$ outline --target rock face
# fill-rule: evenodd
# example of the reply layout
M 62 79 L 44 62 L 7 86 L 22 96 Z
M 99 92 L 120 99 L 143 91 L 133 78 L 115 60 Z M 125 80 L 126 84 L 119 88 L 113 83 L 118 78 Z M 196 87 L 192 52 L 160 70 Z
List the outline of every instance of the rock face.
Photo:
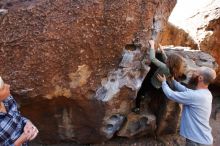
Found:
M 178 126 L 180 109 L 178 104 L 164 101 L 165 97 L 153 91 L 144 92 L 143 96 L 148 96 L 142 106 L 142 111 L 140 115 L 131 113 L 131 109 L 134 107 L 135 99 L 140 88 L 145 89 L 144 84 L 149 84 L 150 82 L 144 80 L 146 76 L 149 78 L 150 74 L 149 58 L 147 48 L 147 41 L 152 38 L 159 42 L 160 38 L 160 34 L 166 24 L 167 19 L 176 2 L 175 0 L 156 1 L 154 0 L 109 0 L 105 1 L 101 0 L 83 0 L 77 1 L 61 0 L 35 0 L 31 1 L 27 0 L 13 0 L 11 1 L 1 1 L 0 6 L 2 9 L 0 17 L 0 66 L 1 64 L 0 73 L 6 83 L 11 84 L 12 93 L 20 103 L 22 112 L 27 117 L 36 124 L 40 132 L 38 139 L 44 143 L 57 143 L 62 140 L 69 141 L 76 141 L 79 143 L 99 143 L 107 140 L 111 138 L 115 135 L 126 137 L 135 137 L 148 134 L 149 135 L 175 133 Z M 167 54 L 177 51 L 178 54 L 182 54 L 186 59 L 187 68 L 186 72 L 187 80 L 190 76 L 189 69 L 198 66 L 208 66 L 216 69 L 215 60 L 209 55 L 202 52 L 194 52 L 180 48 L 167 50 Z M 143 63 L 144 58 L 147 62 Z
M 197 43 L 195 42 L 187 32 L 180 28 L 170 23 L 167 23 L 159 37 L 159 41 L 161 45 L 169 45 L 180 46 L 191 47 L 193 49 L 198 49 Z
M 166 48 L 166 52 L 168 56 L 172 53 L 175 53 L 180 55 L 184 57 L 185 59 L 186 67 L 185 72 L 186 78 L 181 81 L 182 82 L 186 84 L 188 83 L 189 79 L 190 78 L 192 74 L 192 70 L 197 68 L 198 67 L 206 66 L 207 67 L 214 68 L 212 69 L 217 70 L 219 66 L 214 57 L 208 54 L 204 51 L 196 50 L 192 50 L 191 48 L 187 47 L 174 47 L 170 48 L 168 45 Z
M 58 142 L 61 140 L 72 140 L 82 143 L 97 143 L 110 139 L 123 123 L 125 118 L 134 105 L 134 100 L 144 78 L 149 70 L 148 64 L 141 64 L 146 47 L 147 41 L 151 38 L 157 39 L 157 35 L 166 23 L 168 17 L 176 2 L 175 0 L 156 1 L 154 0 L 83 0 L 77 1 L 61 0 L 35 0 L 31 1 L 27 0 L 12 0 L 10 1 L 1 1 L 0 5 L 4 12 L 0 16 L 0 66 L 1 64 L 0 73 L 6 83 L 11 84 L 11 90 L 21 104 L 23 114 L 31 119 L 37 126 L 40 132 L 39 139 L 44 142 Z
M 127 121 L 123 128 L 123 129 L 120 130 L 117 135 L 123 137 L 129 137 L 129 138 L 137 136 L 148 135 L 154 136 L 154 134 L 156 127 L 156 119 L 154 115 L 150 114 L 139 114 L 131 113 L 127 115 Z
M 151 82 L 151 78 L 154 73 L 155 67 L 151 63 L 151 69 L 148 73 L 143 83 L 139 93 L 144 96 L 141 106 L 140 114 L 136 114 L 132 113 L 128 114 L 126 119 L 127 119 L 125 123 L 117 134 L 118 136 L 129 137 L 129 138 L 142 136 L 143 134 L 152 136 L 157 135 L 157 138 L 166 134 L 172 134 L 176 133 L 180 123 L 181 110 L 181 106 L 179 104 L 168 99 L 166 97 L 161 90 L 153 89 L 148 86 Z M 211 68 L 216 69 L 218 66 L 213 57 L 206 53 L 201 51 L 196 50 L 192 50 L 188 47 L 175 47 L 169 48 L 171 47 L 166 45 L 165 50 L 168 57 L 172 53 L 178 54 L 184 57 L 185 59 L 186 70 L 185 71 L 185 78 L 181 79 L 182 84 L 187 84 L 192 75 L 192 71 L 201 66 L 206 66 Z
M 208 18 L 205 19 L 208 19 L 209 23 L 205 26 L 202 28 L 206 31 L 204 32 L 210 33 L 210 35 L 208 35 L 204 38 L 199 41 L 199 43 L 201 50 L 203 50 L 209 53 L 213 56 L 214 56 L 218 64 L 220 64 L 220 60 L 219 56 L 220 52 L 220 40 L 219 42 L 220 34 L 220 7 L 217 7 L 214 9 L 211 10 L 213 11 L 208 11 L 204 14 L 201 15 L 204 16 L 204 17 L 208 15 Z M 219 83 L 220 83 L 220 68 L 218 68 L 218 76 L 216 81 Z M 201 33 L 199 29 L 198 31 L 198 34 Z M 219 4 L 218 6 L 220 5 L 220 2 Z
M 214 56 L 218 64 L 220 64 L 219 53 L 220 55 L 220 43 L 219 39 L 220 35 L 220 6 L 220 1 L 218 0 L 210 0 L 208 5 L 197 11 L 197 13 L 179 24 L 178 22 L 173 22 L 174 24 L 175 25 L 185 30 L 189 35 L 195 41 L 199 48 L 200 49 L 211 54 L 213 56 Z M 173 35 L 168 36 L 176 39 L 173 41 L 179 42 L 179 40 L 185 40 L 185 36 L 180 36 L 175 34 L 179 32 L 179 30 L 178 30 L 173 33 Z M 217 69 L 218 73 L 218 76 L 215 83 L 219 84 L 220 82 L 220 68 Z M 191 40 L 187 41 L 185 42 L 191 42 L 189 41 Z M 194 44 L 195 43 L 191 44 L 194 45 Z

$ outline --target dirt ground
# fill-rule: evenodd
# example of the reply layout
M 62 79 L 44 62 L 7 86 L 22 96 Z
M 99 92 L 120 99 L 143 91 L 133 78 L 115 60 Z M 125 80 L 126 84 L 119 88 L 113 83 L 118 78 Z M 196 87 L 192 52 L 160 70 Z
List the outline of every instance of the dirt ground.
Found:
M 47 144 L 37 143 L 35 142 L 30 144 L 30 146 L 184 146 L 185 142 L 184 138 L 180 137 L 177 133 L 177 135 L 168 135 L 164 137 L 163 136 L 160 140 L 156 140 L 151 138 L 144 137 L 132 139 L 123 138 L 119 137 L 116 137 L 111 140 L 108 141 L 101 144 L 92 145 L 86 145 L 74 143 L 65 143 L 46 145 Z M 212 114 L 210 120 L 210 124 L 212 128 L 213 138 L 214 136 L 214 141 L 213 146 L 220 146 L 220 110 L 217 114 L 217 117 L 215 113 L 217 109 L 220 109 L 220 97 L 216 97 L 213 99 L 213 103 Z

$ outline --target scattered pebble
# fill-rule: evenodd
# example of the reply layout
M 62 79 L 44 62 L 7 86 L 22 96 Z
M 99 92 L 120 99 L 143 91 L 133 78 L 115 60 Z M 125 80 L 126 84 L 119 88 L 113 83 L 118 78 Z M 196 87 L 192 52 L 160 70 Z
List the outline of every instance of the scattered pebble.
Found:
M 8 10 L 6 9 L 0 9 L 0 16 L 3 15 L 7 14 L 8 12 Z

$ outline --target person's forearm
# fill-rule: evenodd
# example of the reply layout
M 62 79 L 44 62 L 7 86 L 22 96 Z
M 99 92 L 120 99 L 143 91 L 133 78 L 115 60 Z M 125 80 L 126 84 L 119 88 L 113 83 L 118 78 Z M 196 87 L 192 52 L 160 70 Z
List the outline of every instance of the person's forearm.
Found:
M 172 95 L 172 91 L 174 90 L 170 89 L 170 88 L 166 82 L 167 81 L 163 81 L 162 84 L 162 89 L 164 93 L 169 99 L 173 100 Z
M 176 89 L 176 90 L 181 92 L 189 90 L 189 89 L 177 81 L 176 80 L 172 80 L 173 84 Z
M 169 98 L 169 99 L 182 104 L 190 104 L 192 103 L 194 98 L 192 97 L 194 97 L 190 90 L 188 91 L 180 92 L 174 91 L 171 89 L 170 88 L 167 84 L 166 81 L 163 81 L 162 84 L 162 89 L 167 98 Z
M 166 62 L 167 60 L 167 56 L 164 50 L 161 51 L 161 52 L 163 60 L 164 61 Z
M 158 67 L 163 68 L 167 68 L 165 63 L 162 62 L 158 60 L 155 56 L 155 50 L 151 48 L 150 49 L 150 59 L 152 63 L 153 63 Z
M 25 142 L 28 140 L 26 138 L 23 134 L 14 142 L 14 146 L 20 146 Z
M 156 66 L 157 64 L 158 60 L 159 61 L 156 57 L 155 54 L 155 50 L 152 48 L 150 48 L 150 58 L 151 62 L 153 62 Z
M 155 59 L 155 50 L 152 48 L 150 48 L 150 60 L 153 61 L 151 60 Z

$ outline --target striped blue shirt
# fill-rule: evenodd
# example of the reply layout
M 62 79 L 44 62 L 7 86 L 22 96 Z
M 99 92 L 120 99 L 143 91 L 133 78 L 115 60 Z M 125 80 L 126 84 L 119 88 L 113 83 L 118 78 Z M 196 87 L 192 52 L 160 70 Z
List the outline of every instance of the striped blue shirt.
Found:
M 173 81 L 175 87 L 178 92 L 171 90 L 165 81 L 162 84 L 162 88 L 165 94 L 168 98 L 177 102 L 183 104 L 183 109 L 182 113 L 180 131 L 180 135 L 195 142 L 206 145 L 211 145 L 213 142 L 213 138 L 211 132 L 211 128 L 209 124 L 210 114 L 211 116 L 212 102 L 212 96 L 211 92 L 207 89 L 202 89 L 192 90 L 187 88 L 176 81 Z
M 0 146 L 13 146 L 13 144 L 20 136 L 23 132 L 23 129 L 27 121 L 27 119 L 21 116 L 20 112 L 18 111 L 17 104 L 13 97 L 12 96 L 8 96 L 3 102 L 6 109 L 7 113 L 0 112 Z M 27 145 L 26 143 L 21 146 L 25 146 Z

